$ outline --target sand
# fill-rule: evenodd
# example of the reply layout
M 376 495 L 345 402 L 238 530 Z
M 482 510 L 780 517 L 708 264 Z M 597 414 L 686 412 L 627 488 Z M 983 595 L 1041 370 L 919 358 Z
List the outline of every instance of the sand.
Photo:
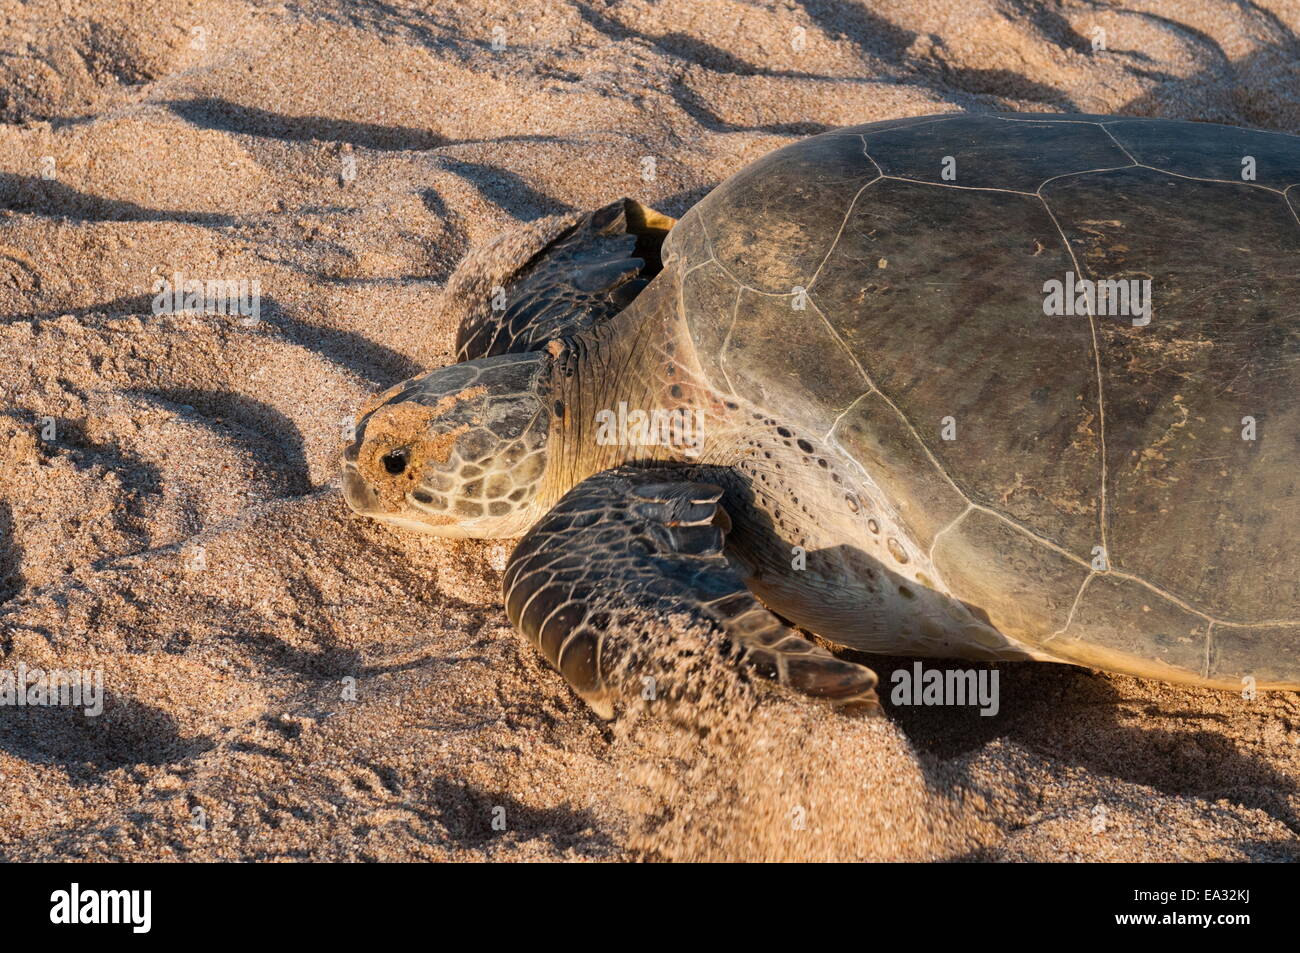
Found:
M 727 681 L 711 706 L 638 709 L 615 723 L 598 722 L 505 620 L 497 594 L 510 541 L 452 542 L 407 535 L 348 514 L 333 461 L 351 415 L 378 390 L 451 358 L 456 321 L 443 293 L 459 259 L 505 229 L 630 195 L 677 216 L 728 174 L 773 148 L 833 125 L 961 110 L 1076 111 L 1204 119 L 1300 133 L 1300 6 L 1293 0 L 1122 3 L 902 0 L 865 5 L 821 0 L 509 3 L 312 0 L 290 4 L 172 0 L 3 0 L 0 24 L 0 666 L 100 670 L 107 695 L 103 713 L 0 706 L 0 857 L 15 860 L 617 860 L 621 859 L 1180 860 L 1300 858 L 1300 702 L 1291 694 L 1247 698 L 1050 665 L 1000 665 L 1001 712 L 889 706 L 883 719 L 845 716 L 765 688 Z M 260 315 L 154 315 L 154 280 L 173 276 L 260 281 Z M 883 680 L 907 659 L 874 660 Z

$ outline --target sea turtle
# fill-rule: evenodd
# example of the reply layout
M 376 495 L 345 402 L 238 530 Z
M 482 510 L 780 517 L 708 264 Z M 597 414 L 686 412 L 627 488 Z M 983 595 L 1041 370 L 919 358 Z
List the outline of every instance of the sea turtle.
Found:
M 446 536 L 522 537 L 503 574 L 507 614 L 600 715 L 612 713 L 609 664 L 640 619 L 682 612 L 759 671 L 813 696 L 872 705 L 876 675 L 800 634 L 863 652 L 984 659 L 1039 659 L 1218 688 L 1300 688 L 1300 137 L 1209 124 L 1087 115 L 937 115 L 833 129 L 770 153 L 719 185 L 677 221 L 628 198 L 589 214 L 521 227 L 460 268 L 447 296 L 463 313 L 456 364 L 392 387 L 364 410 L 343 459 L 344 494 L 355 511 L 399 527 Z

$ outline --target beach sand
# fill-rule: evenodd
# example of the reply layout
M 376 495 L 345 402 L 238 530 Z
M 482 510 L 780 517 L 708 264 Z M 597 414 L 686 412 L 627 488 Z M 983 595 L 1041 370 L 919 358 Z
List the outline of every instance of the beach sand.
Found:
M 445 541 L 398 532 L 350 515 L 339 492 L 335 457 L 353 413 L 372 393 L 451 359 L 455 326 L 441 302 L 446 282 L 465 252 L 518 223 L 631 196 L 678 216 L 726 176 L 774 148 L 832 126 L 958 110 L 1074 111 L 1201 119 L 1300 133 L 1300 4 L 1289 0 L 1122 3 L 902 0 L 865 5 L 824 0 L 510 3 L 313 0 L 289 4 L 177 0 L 1 0 L 0 38 L 0 668 L 101 670 L 108 700 L 94 719 L 67 708 L 0 708 L 0 857 L 13 860 L 614 860 L 618 859 L 1175 860 L 1300 859 L 1300 703 L 1291 693 L 1245 698 L 1053 665 L 1000 664 L 1001 712 L 889 706 L 883 719 L 846 716 L 762 687 L 702 710 L 655 710 L 600 723 L 506 622 L 498 592 L 510 541 Z M 260 282 L 260 315 L 154 315 L 154 281 L 175 275 Z M 883 682 L 908 659 L 874 660 Z

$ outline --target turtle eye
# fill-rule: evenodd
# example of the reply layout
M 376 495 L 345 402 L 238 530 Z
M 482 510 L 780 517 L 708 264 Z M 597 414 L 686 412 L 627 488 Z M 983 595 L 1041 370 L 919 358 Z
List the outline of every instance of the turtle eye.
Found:
M 392 475 L 401 475 L 405 470 L 407 465 L 408 453 L 407 449 L 400 449 L 389 452 L 381 458 L 381 462 L 387 472 Z

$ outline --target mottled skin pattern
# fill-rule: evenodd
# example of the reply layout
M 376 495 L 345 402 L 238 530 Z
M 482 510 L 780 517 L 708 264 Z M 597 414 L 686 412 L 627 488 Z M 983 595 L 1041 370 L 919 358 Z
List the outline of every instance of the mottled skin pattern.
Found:
M 507 613 L 512 623 L 535 641 L 546 657 L 599 714 L 609 718 L 614 711 L 605 673 L 632 647 L 605 644 L 611 631 L 632 639 L 639 626 L 675 613 L 689 613 L 718 633 L 720 647 L 730 644 L 757 670 L 805 693 L 835 701 L 872 703 L 875 678 L 869 669 L 839 660 L 780 621 L 762 606 L 723 557 L 726 516 L 717 503 L 723 492 L 719 486 L 692 482 L 655 482 L 662 472 L 630 467 L 612 469 L 585 481 L 567 495 L 521 543 L 511 558 L 504 582 Z
M 343 453 L 344 494 L 357 512 L 383 510 L 390 499 L 400 499 L 400 505 L 383 517 L 390 523 L 421 532 L 436 524 L 442 536 L 508 535 L 525 531 L 532 522 L 520 519 L 538 495 L 543 478 L 550 416 L 537 395 L 538 363 L 521 355 L 506 355 L 495 359 L 455 365 L 397 385 L 379 396 L 373 409 L 363 413 L 356 428 L 356 439 Z M 422 442 L 407 422 L 436 422 L 431 432 L 455 435 L 435 454 L 421 453 Z M 409 410 L 415 407 L 428 412 L 400 417 L 389 424 L 385 416 L 395 410 Z M 399 489 L 381 499 L 390 483 Z
M 870 700 L 871 673 L 820 653 L 797 653 L 782 618 L 833 642 L 863 650 L 941 656 L 1056 659 L 1154 678 L 1225 687 L 1300 687 L 1300 442 L 1300 187 L 1300 139 L 1206 124 L 1086 116 L 920 117 L 834 131 L 769 154 L 715 189 L 663 237 L 617 202 L 531 258 L 508 284 L 509 319 L 463 329 L 465 367 L 488 366 L 506 349 L 527 381 L 507 391 L 544 440 L 544 471 L 533 493 L 500 515 L 475 517 L 471 528 L 421 509 L 374 473 L 378 488 L 354 481 L 348 501 L 367 514 L 431 532 L 506 536 L 532 525 L 506 573 L 509 615 L 597 708 L 605 706 L 602 634 L 616 614 L 679 607 L 771 674 L 811 694 Z M 1093 280 L 1151 280 L 1153 311 L 1149 323 L 1085 307 L 1074 315 L 1044 315 L 1045 283 L 1071 274 Z M 601 441 L 594 417 L 620 404 L 651 411 L 702 411 L 707 424 L 701 450 Z M 480 397 L 436 383 L 436 394 L 458 393 L 453 415 L 421 422 L 413 447 L 454 445 Z M 653 278 L 615 314 L 626 287 Z M 368 459 L 362 431 L 351 458 Z M 662 518 L 680 505 L 691 519 Z M 456 488 L 442 492 L 454 514 Z

